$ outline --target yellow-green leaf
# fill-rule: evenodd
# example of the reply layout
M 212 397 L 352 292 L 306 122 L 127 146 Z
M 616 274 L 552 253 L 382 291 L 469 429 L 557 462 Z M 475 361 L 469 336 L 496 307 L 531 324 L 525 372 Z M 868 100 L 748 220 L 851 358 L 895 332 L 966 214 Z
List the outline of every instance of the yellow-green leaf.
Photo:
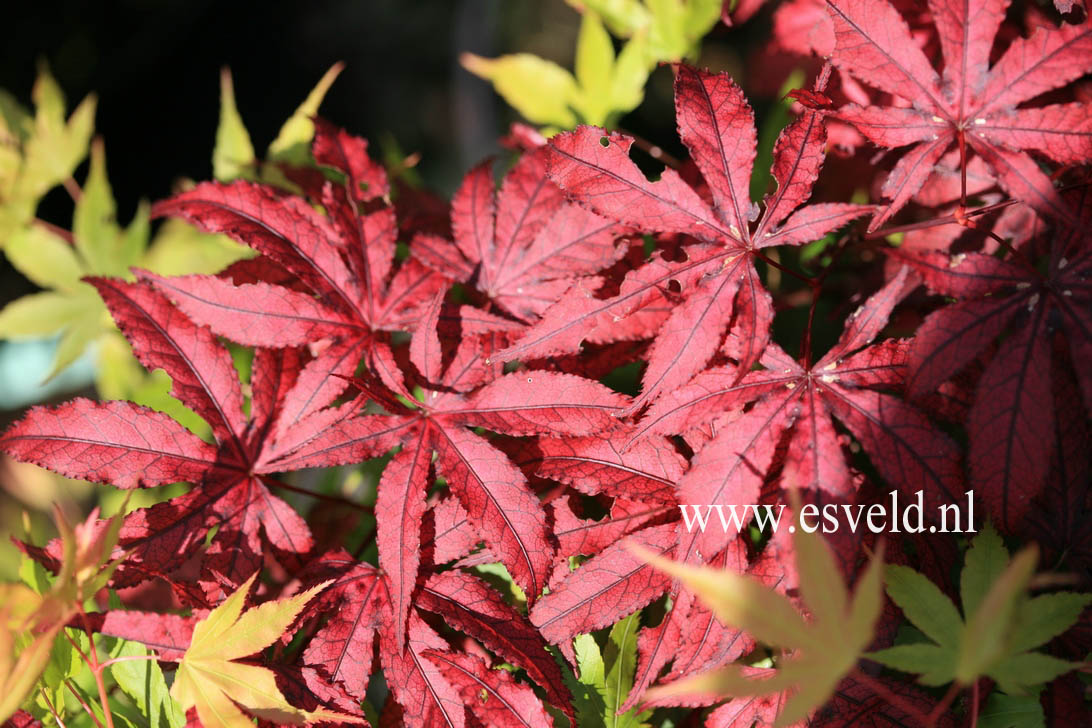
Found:
M 575 76 L 580 88 L 578 106 L 583 122 L 598 125 L 604 124 L 611 109 L 612 94 L 611 89 L 615 58 L 612 42 L 598 15 L 589 10 L 583 16 L 578 37 L 575 59 Z
M 721 622 L 750 632 L 757 640 L 771 646 L 789 649 L 800 648 L 819 649 L 822 645 L 809 630 L 801 615 L 786 597 L 770 589 L 752 577 L 730 571 L 686 565 L 658 556 L 649 551 L 635 546 L 633 551 L 659 569 L 679 579 L 703 601 Z
M 100 315 L 103 310 L 102 303 L 88 307 L 77 316 L 72 318 L 59 343 L 52 368 L 46 379 L 47 381 L 65 369 L 83 355 L 87 348 L 102 332 Z
M 255 170 L 255 152 L 248 133 L 237 109 L 231 73 L 226 67 L 221 70 L 221 95 L 220 114 L 212 160 L 214 177 L 221 181 L 229 181 L 239 178 L 253 178 Z
M 488 59 L 472 54 L 464 53 L 459 60 L 465 68 L 480 77 L 492 82 L 496 91 L 514 108 L 529 121 L 539 124 L 549 124 L 564 128 L 570 128 L 578 122 L 571 108 L 578 94 L 576 81 L 570 73 L 556 64 L 531 54 L 523 53 Z
M 965 616 L 977 611 L 979 605 L 990 587 L 998 578 L 1009 562 L 1009 554 L 995 528 L 988 521 L 967 550 L 960 582 L 960 596 Z
M 852 670 L 871 638 L 882 606 L 881 595 L 882 545 L 876 550 L 865 573 L 858 579 L 856 592 L 851 602 L 829 547 L 823 539 L 798 527 L 793 536 L 802 597 L 813 618 L 806 623 L 793 604 L 784 596 L 745 574 L 675 563 L 638 548 L 633 549 L 651 563 L 674 576 L 697 595 L 722 622 L 751 633 L 757 641 L 793 652 L 778 661 L 776 670 L 748 676 L 737 666 L 662 686 L 645 693 L 648 701 L 677 695 L 730 696 L 762 695 L 796 688 L 793 696 L 786 704 L 774 725 L 785 726 L 800 720 L 829 700 L 840 680 Z
M 955 672 L 956 679 L 963 684 L 969 684 L 990 670 L 1006 652 L 1006 638 L 1011 628 L 1018 601 L 1021 597 L 1034 571 L 1038 558 L 1038 550 L 1034 544 L 1019 552 L 987 593 L 974 614 L 968 616 L 967 625 L 960 640 Z
M 80 279 L 85 273 L 83 266 L 72 245 L 45 227 L 38 225 L 33 225 L 19 230 L 9 239 L 5 252 L 13 267 L 41 288 L 51 288 L 72 291 L 80 285 Z
M 121 235 L 118 254 L 127 269 L 132 266 L 137 265 L 148 247 L 150 239 L 150 204 L 145 200 L 141 200 L 133 218 Z
M 303 102 L 281 128 L 276 138 L 270 145 L 267 152 L 267 159 L 275 161 L 281 161 L 299 165 L 306 163 L 309 157 L 309 146 L 314 134 L 314 125 L 311 118 L 316 115 L 323 99 L 335 80 L 344 68 L 344 64 L 338 61 L 326 72 Z
M 647 34 L 642 32 L 635 35 L 624 45 L 615 62 L 610 91 L 611 107 L 615 113 L 626 113 L 639 106 L 644 97 L 644 87 L 648 79 L 650 67 L 648 56 Z
M 1008 649 L 1013 653 L 1030 650 L 1044 644 L 1065 631 L 1078 621 L 1081 614 L 1092 600 L 1092 595 L 1067 592 L 1046 594 L 1021 601 L 1018 605 L 1014 629 Z
M 24 296 L 10 303 L 0 311 L 0 338 L 11 339 L 45 338 L 53 335 L 80 317 L 86 307 L 86 302 L 78 297 L 48 291 Z
M 195 626 L 191 642 L 180 663 L 170 693 L 184 711 L 194 706 L 204 728 L 249 728 L 253 725 L 240 706 L 253 715 L 278 723 L 299 724 L 310 721 L 327 720 L 349 723 L 363 723 L 363 719 L 326 710 L 306 711 L 291 705 L 277 687 L 274 673 L 267 668 L 235 661 L 260 651 L 274 642 L 285 632 L 308 602 L 330 582 L 325 582 L 290 598 L 268 602 L 243 612 L 245 598 L 256 577 L 257 572 Z
M 868 654 L 867 658 L 901 671 L 920 674 L 919 680 L 921 684 L 932 686 L 947 684 L 954 678 L 954 670 L 955 650 L 952 646 L 944 647 L 929 643 L 914 643 L 916 644 L 899 645 Z
M 684 31 L 691 43 L 695 42 L 709 32 L 720 19 L 723 4 L 723 0 L 688 0 L 687 5 L 686 19 L 684 25 Z
M 569 4 L 581 11 L 590 10 L 599 14 L 615 35 L 625 38 L 629 37 L 648 28 L 652 21 L 652 16 L 646 7 L 638 0 L 566 0 Z
M 653 17 L 649 32 L 650 50 L 654 58 L 661 60 L 679 60 L 688 52 L 690 44 L 685 33 L 687 13 L 683 0 L 645 0 Z
M 1079 665 L 1052 656 L 1037 652 L 1025 652 L 1003 660 L 990 669 L 989 677 L 996 681 L 999 689 L 1008 694 L 1025 694 L 1030 686 L 1045 684 L 1073 669 Z
M 923 575 L 905 566 L 889 565 L 886 570 L 887 593 L 902 610 L 909 621 L 926 635 L 942 646 L 956 646 L 964 624 L 954 604 L 933 582 Z
M 105 151 L 101 139 L 96 139 L 91 146 L 91 160 L 88 175 L 84 185 L 82 194 L 76 204 L 73 220 L 73 234 L 75 245 L 86 265 L 88 271 L 96 274 L 114 276 L 125 276 L 128 272 L 123 259 L 119 256 L 121 232 L 116 222 L 116 206 L 106 172 Z
M 866 648 L 871 642 L 875 633 L 875 628 L 883 607 L 883 590 L 882 586 L 884 569 L 883 558 L 883 544 L 881 543 L 874 555 L 866 571 L 856 582 L 854 595 L 850 608 L 849 622 L 846 632 L 853 649 L 858 652 Z
M 22 144 L 27 140 L 32 132 L 33 122 L 33 117 L 23 105 L 19 103 L 15 96 L 6 90 L 0 89 L 0 137 L 15 144 Z
M 66 105 L 63 92 L 47 65 L 41 64 L 31 93 L 37 117 L 49 123 L 58 125 L 63 124 Z
M 813 617 L 816 621 L 834 624 L 845 618 L 848 602 L 848 594 L 829 547 L 821 537 L 812 533 L 808 533 L 803 529 L 797 529 L 793 536 L 801 596 L 808 605 Z
M 608 728 L 637 728 L 649 713 L 639 714 L 636 707 L 620 715 L 618 711 L 626 701 L 633 684 L 636 667 L 637 650 L 641 611 L 639 610 L 615 624 L 610 631 L 607 643 L 603 651 L 603 663 L 606 669 L 603 686 L 605 702 L 604 725 Z
M 33 133 L 26 142 L 24 166 L 18 183 L 19 195 L 35 200 L 55 185 L 71 176 L 78 164 L 86 156 L 93 129 L 96 102 L 93 96 L 89 96 L 80 103 L 66 123 L 64 119 L 64 100 L 59 88 L 47 69 L 42 68 L 32 93 L 36 108 Z
M 172 218 L 164 222 L 158 229 L 157 233 L 140 262 L 140 267 L 162 275 L 177 275 L 197 273 L 217 273 L 235 261 L 256 256 L 254 250 L 233 241 L 225 235 L 215 235 L 204 233 L 180 219 Z

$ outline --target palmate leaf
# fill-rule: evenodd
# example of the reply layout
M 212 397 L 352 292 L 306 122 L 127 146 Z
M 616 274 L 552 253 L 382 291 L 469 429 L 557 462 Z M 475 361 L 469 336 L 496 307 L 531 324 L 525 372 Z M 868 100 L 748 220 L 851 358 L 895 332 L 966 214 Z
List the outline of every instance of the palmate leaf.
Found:
M 886 325 L 889 315 L 904 293 L 908 270 L 904 268 L 851 315 L 838 343 L 808 369 L 771 343 L 761 358 L 764 367 L 743 375 L 731 365 L 709 369 L 651 406 L 633 434 L 635 440 L 647 435 L 687 434 L 721 413 L 743 410 L 712 439 L 702 444 L 678 486 L 678 503 L 702 505 L 756 503 L 781 439 L 788 434 L 790 443 L 780 478 L 786 486 L 826 492 L 843 498 L 856 490 L 831 419 L 838 419 L 853 433 L 887 481 L 911 497 L 921 491 L 930 507 L 955 502 L 964 491 L 958 447 L 944 434 L 931 426 L 924 413 L 885 391 L 899 387 L 905 369 L 906 345 L 890 341 L 868 346 Z M 733 533 L 715 527 L 683 533 L 677 558 L 692 563 L 698 554 L 714 555 L 726 546 Z
M 633 549 L 660 569 L 679 579 L 703 601 L 721 622 L 747 631 L 758 641 L 793 653 L 779 662 L 776 671 L 756 679 L 737 665 L 654 688 L 645 693 L 649 701 L 691 693 L 742 696 L 756 696 L 793 691 L 774 724 L 783 727 L 803 719 L 830 699 L 841 679 L 851 671 L 874 636 L 874 630 L 882 605 L 881 590 L 883 547 L 878 548 L 865 572 L 858 577 L 854 594 L 850 597 L 829 545 L 821 537 L 797 525 L 792 535 L 802 598 L 812 617 L 807 622 L 788 598 L 752 577 L 729 570 L 692 566 L 662 558 L 638 546 Z
M 526 119 L 536 124 L 546 125 L 547 129 L 570 129 L 579 122 L 612 126 L 617 118 L 640 104 L 648 75 L 658 60 L 678 60 L 686 51 L 673 53 L 661 47 L 658 51 L 669 55 L 654 56 L 649 33 L 641 32 L 630 38 L 617 55 L 599 13 L 590 8 L 584 11 L 577 43 L 573 73 L 550 61 L 528 53 L 520 53 L 489 59 L 466 52 L 459 60 L 467 70 L 493 83 L 495 90 Z M 690 6 L 676 6 L 681 10 Z
M 0 444 L 9 455 L 68 475 L 130 488 L 184 481 L 200 484 L 188 494 L 127 515 L 119 540 L 130 556 L 115 576 L 115 585 L 131 585 L 171 570 L 195 548 L 211 526 L 219 526 L 202 565 L 202 584 L 215 597 L 223 588 L 218 576 L 237 584 L 261 562 L 261 531 L 281 554 L 305 555 L 314 543 L 308 526 L 292 508 L 268 491 L 260 477 L 292 468 L 274 460 L 283 454 L 280 445 L 315 436 L 318 425 L 311 416 L 337 396 L 346 382 L 330 387 L 330 371 L 313 377 L 295 351 L 260 350 L 254 358 L 250 420 L 243 417 L 241 384 L 228 351 L 205 328 L 194 325 L 159 292 L 143 283 L 95 279 L 95 284 L 133 346 L 134 353 L 149 369 L 162 368 L 172 377 L 174 394 L 209 423 L 217 444 L 207 444 L 165 415 L 125 402 L 96 403 L 78 399 L 54 409 L 38 408 L 0 437 Z M 376 456 L 395 444 L 394 436 L 377 435 L 373 445 Z M 301 422 L 278 427 L 286 411 Z M 326 351 L 337 355 L 337 346 Z
M 244 612 L 244 602 L 256 577 L 256 572 L 205 618 L 195 624 L 190 644 L 181 659 L 170 694 L 184 709 L 195 708 L 202 724 L 208 728 L 242 728 L 253 725 L 251 719 L 239 708 L 274 723 L 291 724 L 322 720 L 361 724 L 366 722 L 357 717 L 323 709 L 307 711 L 291 706 L 277 685 L 275 673 L 267 668 L 238 661 L 264 649 L 280 638 L 311 599 L 329 584 L 323 583 L 291 598 L 269 602 Z
M 626 252 L 626 245 L 615 245 L 617 238 L 626 231 L 624 227 L 566 200 L 561 190 L 545 176 L 549 150 L 543 147 L 526 152 L 506 175 L 498 194 L 493 181 L 492 165 L 488 161 L 473 168 L 454 195 L 451 217 L 455 245 L 431 235 L 418 235 L 410 244 L 415 255 L 426 265 L 454 280 L 469 283 L 504 311 L 522 321 L 534 321 L 576 281 L 610 267 Z
M 260 277 L 248 276 L 240 284 L 228 277 L 187 276 L 167 279 L 145 276 L 169 296 L 187 315 L 221 335 L 245 345 L 278 348 L 303 345 L 324 338 L 337 338 L 342 344 L 361 347 L 370 370 L 398 394 L 408 395 L 385 332 L 414 329 L 423 309 L 447 288 L 448 279 L 413 259 L 394 265 L 398 228 L 393 207 L 382 203 L 390 189 L 385 170 L 367 156 L 367 143 L 319 120 L 311 150 L 317 163 L 344 175 L 343 185 L 326 185 L 312 180 L 303 192 L 322 204 L 328 215 L 319 214 L 303 197 L 280 194 L 271 187 L 239 180 L 229 184 L 205 183 L 152 207 L 153 216 L 168 215 L 188 220 L 207 232 L 223 233 L 263 254 Z M 337 374 L 343 377 L 353 374 L 356 359 L 345 358 Z
M 485 724 L 502 728 L 550 728 L 553 724 L 542 704 L 529 686 L 518 682 L 503 668 L 491 669 L 479 658 L 464 654 L 437 650 L 426 650 L 421 655 L 436 664 L 458 692 L 465 704 L 473 710 L 475 717 Z
M 938 686 L 953 681 L 966 686 L 985 676 L 994 679 L 1002 691 L 1011 694 L 1023 694 L 1030 686 L 1051 681 L 1076 665 L 1033 650 L 1068 629 L 1092 600 L 1092 595 L 1063 592 L 1027 597 L 1027 584 L 1035 568 L 1038 553 L 1032 545 L 1011 560 L 994 527 L 986 525 L 968 551 L 961 580 L 962 617 L 953 602 L 927 578 L 905 566 L 889 565 L 886 577 L 888 595 L 901 608 L 907 619 L 933 642 L 900 645 L 869 654 L 868 658 L 903 671 L 920 673 L 919 683 Z
M 617 295 L 604 300 L 591 298 L 592 287 L 574 286 L 497 358 L 507 360 L 573 352 L 585 337 L 596 342 L 647 337 L 651 332 L 626 330 L 634 313 L 660 298 L 662 289 L 679 284 L 684 299 L 659 325 L 642 379 L 642 393 L 626 408 L 629 414 L 682 385 L 707 365 L 733 322 L 743 347 L 740 366 L 744 372 L 757 362 L 769 338 L 769 326 L 773 316 L 772 299 L 760 282 L 753 263 L 757 248 L 808 243 L 870 211 L 867 206 L 828 204 L 799 208 L 808 198 L 819 172 L 826 135 L 821 113 L 810 110 L 783 130 L 777 145 L 773 169 L 779 188 L 767 201 L 760 218 L 748 192 L 755 155 L 756 135 L 752 110 L 735 82 L 726 74 L 712 74 L 680 64 L 675 79 L 675 100 L 680 134 L 710 188 L 712 207 L 672 169 L 665 169 L 657 182 L 650 182 L 630 158 L 631 138 L 586 125 L 550 140 L 549 176 L 575 201 L 609 219 L 641 230 L 689 235 L 705 243 L 686 249 L 686 262 L 666 264 L 657 257 L 627 277 Z
M 1047 91 L 1064 86 L 1092 68 L 1092 26 L 1087 22 L 1054 27 L 1038 26 L 1031 37 L 1014 40 L 991 68 L 988 64 L 990 51 L 1005 14 L 1006 1 L 995 0 L 973 3 L 938 0 L 930 3 L 944 59 L 943 81 L 911 36 L 905 21 L 890 3 L 865 0 L 826 0 L 836 39 L 832 61 L 841 69 L 871 85 L 911 102 L 913 107 L 845 106 L 836 115 L 854 126 L 873 143 L 889 148 L 915 144 L 898 162 L 883 187 L 890 206 L 870 223 L 873 230 L 899 210 L 923 185 L 945 152 L 962 139 L 992 168 L 1004 190 L 1046 215 L 1071 222 L 1075 219 L 1046 175 L 1027 153 L 1036 152 L 1060 164 L 1086 163 L 1092 156 L 1089 106 L 1080 102 L 1031 108 L 1016 107 Z
M 1055 442 L 1054 409 L 1068 407 L 1057 400 L 1052 383 L 1063 360 L 1077 361 L 1092 338 L 1087 278 L 1092 267 L 1092 240 L 1085 221 L 1037 235 L 1024 246 L 1028 252 L 1039 246 L 1047 261 L 1043 274 L 1016 259 L 1003 259 L 976 252 L 951 255 L 937 251 L 896 256 L 913 266 L 930 292 L 955 298 L 955 302 L 928 315 L 913 339 L 907 363 L 907 392 L 912 398 L 923 399 L 967 366 L 1003 336 L 997 353 L 987 360 L 966 419 L 970 438 L 969 467 L 971 483 L 988 508 L 991 516 L 1004 531 L 1018 530 L 1036 497 L 1045 487 Z M 1082 188 L 1066 193 L 1061 200 L 1082 221 L 1092 216 L 1092 193 Z M 1092 378 L 1080 365 L 1074 366 L 1086 413 L 1092 406 Z M 1068 357 L 1054 352 L 1049 343 L 1057 330 L 1071 343 Z

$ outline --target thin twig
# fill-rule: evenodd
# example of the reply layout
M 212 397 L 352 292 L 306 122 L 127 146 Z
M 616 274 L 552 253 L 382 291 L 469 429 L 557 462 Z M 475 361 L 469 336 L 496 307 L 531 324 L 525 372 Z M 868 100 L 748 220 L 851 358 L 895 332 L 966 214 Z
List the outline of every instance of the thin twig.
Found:
M 366 549 L 374 540 L 376 533 L 376 528 L 374 524 L 365 535 L 361 542 L 353 552 L 352 554 L 353 558 L 359 560 Z
M 82 191 L 75 179 L 69 176 L 62 183 L 64 187 L 73 201 L 74 202 L 79 202 L 82 196 Z
M 883 228 L 864 235 L 866 239 L 873 239 L 882 238 L 888 235 L 907 232 L 958 222 L 956 214 L 945 216 L 900 226 Z M 979 216 L 1011 206 L 1019 203 L 1019 200 L 1009 199 L 1004 201 L 964 211 L 963 216 L 967 218 Z M 1064 192 L 1091 184 L 1090 182 L 1080 182 L 1057 188 L 1058 193 Z
M 755 257 L 782 272 L 810 286 L 812 285 L 814 279 L 795 271 L 772 259 L 768 256 L 758 250 L 751 251 Z
M 374 512 L 374 508 L 363 504 L 357 503 L 345 497 L 325 494 L 313 491 L 297 486 L 292 485 L 264 475 L 262 475 L 260 480 L 268 486 L 282 489 L 308 496 L 323 501 L 345 505 L 366 512 L 370 513 Z
M 956 214 L 954 214 L 899 226 L 883 228 L 864 235 L 866 239 L 878 239 L 893 234 L 909 232 L 958 222 Z M 1011 200 L 963 211 L 963 216 L 967 218 L 976 217 L 1017 204 L 1017 200 Z
M 915 706 L 909 703 L 903 698 L 892 691 L 881 682 L 873 678 L 860 670 L 854 671 L 854 677 L 860 680 L 879 696 L 906 713 L 913 716 L 923 725 L 928 725 L 929 718 Z
M 961 690 L 961 686 L 956 682 L 953 682 L 941 701 L 930 711 L 928 726 L 935 726 L 938 720 L 942 717 L 944 713 L 950 706 Z
M 114 728 L 111 709 L 101 666 L 98 661 L 97 652 L 94 641 L 94 633 L 87 618 L 86 614 L 81 607 L 79 614 L 89 640 L 90 666 L 94 675 L 107 728 Z
M 659 146 L 629 131 L 624 131 L 625 134 L 632 137 L 637 147 L 654 159 L 677 171 L 683 167 L 683 162 L 669 153 L 665 151 Z
M 56 721 L 60 728 L 66 728 L 64 723 L 53 704 L 44 688 L 39 684 L 39 693 L 46 704 L 48 709 Z
M 40 218 L 34 217 L 33 224 L 48 231 L 71 245 L 75 244 L 73 233 L 66 229 L 44 220 Z
M 90 706 L 76 690 L 72 685 L 70 680 L 66 679 L 64 682 L 65 685 L 94 722 L 98 728 L 103 728 L 103 724 L 98 718 Z
M 104 662 L 100 663 L 99 668 L 104 669 L 116 663 L 129 661 L 152 660 L 158 660 L 157 655 L 133 655 L 129 656 L 122 656 L 110 659 Z

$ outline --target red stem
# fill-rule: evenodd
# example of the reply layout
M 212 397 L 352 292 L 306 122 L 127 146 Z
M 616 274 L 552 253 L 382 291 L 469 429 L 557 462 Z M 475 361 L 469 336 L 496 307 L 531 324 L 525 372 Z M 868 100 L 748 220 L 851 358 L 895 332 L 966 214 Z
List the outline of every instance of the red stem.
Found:
M 957 222 L 957 218 L 955 214 L 900 226 L 879 229 L 865 235 L 865 239 L 875 239 L 898 233 L 907 232 Z M 1010 199 L 1001 202 L 963 211 L 963 217 L 968 218 L 983 215 L 1018 203 L 1018 200 Z M 1064 192 L 1090 184 L 1087 182 L 1081 182 L 1057 188 L 1057 192 Z
M 374 507 L 357 503 L 344 497 L 325 494 L 313 491 L 286 483 L 264 475 L 260 476 L 260 480 L 268 486 L 282 489 L 308 496 L 315 499 L 347 506 L 370 513 L 374 511 Z
M 935 726 L 937 722 L 943 715 L 950 706 L 959 693 L 961 688 L 958 683 L 953 682 L 941 701 L 930 711 L 928 726 Z
M 90 706 L 75 689 L 72 685 L 70 680 L 66 679 L 64 682 L 65 685 L 88 714 L 98 728 L 103 728 L 103 724 L 98 719 Z
M 77 182 L 70 176 L 64 180 L 62 184 L 74 202 L 79 202 L 82 196 L 82 191 Z
M 654 159 L 677 171 L 683 167 L 683 162 L 665 151 L 659 146 L 629 131 L 624 131 L 625 134 L 632 137 L 637 147 Z
M 71 245 L 74 245 L 74 237 L 71 231 L 60 227 L 40 218 L 35 218 L 32 223 L 47 230 Z
M 113 720 L 104 679 L 102 667 L 98 661 L 97 652 L 94 641 L 94 633 L 87 618 L 86 613 L 80 608 L 80 617 L 89 640 L 90 666 L 94 675 L 106 723 L 106 728 L 114 728 Z
M 39 691 L 40 695 L 46 704 L 48 709 L 56 721 L 60 728 L 66 728 L 65 724 L 62 720 L 44 688 L 39 685 Z
M 966 208 L 967 204 L 966 193 L 966 176 L 967 162 L 966 164 L 965 134 L 964 130 L 960 129 L 957 135 L 957 139 L 960 156 L 961 184 L 961 189 L 960 202 L 961 208 Z
M 753 255 L 760 260 L 764 261 L 768 265 L 810 286 L 813 284 L 813 279 L 790 269 L 778 262 L 770 258 L 758 250 L 753 250 Z
M 979 683 L 977 679 L 973 684 L 972 689 L 972 700 L 971 713 L 970 728 L 977 728 L 979 697 Z
M 908 232 L 957 222 L 956 214 L 946 216 L 904 225 L 879 229 L 865 235 L 865 239 L 878 239 L 892 234 Z M 969 218 L 986 214 L 1019 203 L 1015 200 L 1006 200 L 1006 201 L 964 211 L 962 216 Z
M 890 690 L 881 682 L 869 676 L 860 670 L 856 670 L 854 676 L 868 686 L 871 690 L 891 704 L 910 715 L 914 716 L 921 724 L 926 726 L 930 725 L 928 716 L 921 712 L 918 708 Z
M 132 655 L 130 656 L 122 656 L 110 659 L 104 662 L 100 663 L 100 668 L 104 669 L 116 663 L 129 661 L 148 660 L 156 660 L 159 658 L 154 655 Z

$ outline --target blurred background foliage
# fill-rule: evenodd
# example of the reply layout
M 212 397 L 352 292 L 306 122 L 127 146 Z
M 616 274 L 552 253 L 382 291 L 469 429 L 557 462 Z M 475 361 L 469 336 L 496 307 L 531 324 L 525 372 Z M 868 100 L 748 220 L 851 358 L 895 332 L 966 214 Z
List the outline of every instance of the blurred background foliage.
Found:
M 721 23 L 721 0 L 341 0 L 214 3 L 210 0 L 50 0 L 8 8 L 6 41 L 0 48 L 0 417 L 4 428 L 30 405 L 78 395 L 128 399 L 169 413 L 201 435 L 206 425 L 167 394 L 170 382 L 162 371 L 144 372 L 83 275 L 128 276 L 131 265 L 166 274 L 214 272 L 249 253 L 225 238 L 200 234 L 179 221 L 148 221 L 149 200 L 161 199 L 194 180 L 247 178 L 287 185 L 273 161 L 306 162 L 314 112 L 372 141 L 373 154 L 397 164 L 413 160 L 412 181 L 448 197 L 472 163 L 501 151 L 497 141 L 514 121 L 530 122 L 547 134 L 585 122 L 621 128 L 671 155 L 683 156 L 674 127 L 672 72 L 665 64 L 683 59 L 739 78 L 756 109 L 761 140 L 754 188 L 766 189 L 769 149 L 788 116 L 779 88 L 795 66 L 763 74 L 741 73 L 769 30 L 768 11 L 733 29 Z M 0 528 L 42 544 L 49 531 L 48 504 L 66 501 L 75 515 L 100 504 L 107 515 L 121 502 L 112 489 L 74 483 L 32 467 L 0 460 Z M 365 498 L 373 497 L 378 470 L 365 467 L 316 473 L 308 488 Z M 0 546 L 0 578 L 12 578 L 18 561 L 6 538 Z M 170 493 L 139 492 L 128 506 L 146 505 Z M 248 352 L 236 350 L 244 379 Z M 799 86 L 804 76 L 798 68 L 790 83 Z

